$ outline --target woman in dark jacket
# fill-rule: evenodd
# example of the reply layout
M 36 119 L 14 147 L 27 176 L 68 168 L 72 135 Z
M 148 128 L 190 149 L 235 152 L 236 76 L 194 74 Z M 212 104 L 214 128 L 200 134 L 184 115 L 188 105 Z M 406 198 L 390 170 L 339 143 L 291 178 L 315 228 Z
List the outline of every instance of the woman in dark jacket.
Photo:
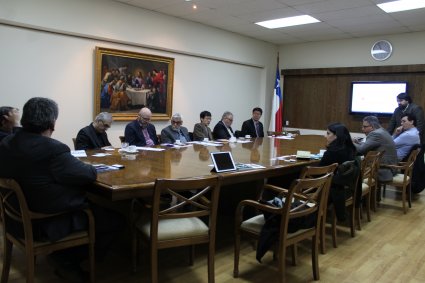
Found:
M 347 161 L 353 161 L 356 156 L 356 149 L 353 143 L 348 129 L 342 123 L 332 123 L 327 128 L 326 136 L 327 142 L 327 149 L 320 162 L 320 166 L 326 166 L 335 163 L 341 164 Z M 345 213 L 345 200 L 351 196 L 351 192 L 346 190 L 344 185 L 340 184 L 336 184 L 335 180 L 337 176 L 334 176 L 329 195 L 329 202 L 333 203 L 338 221 L 345 221 L 346 216 Z

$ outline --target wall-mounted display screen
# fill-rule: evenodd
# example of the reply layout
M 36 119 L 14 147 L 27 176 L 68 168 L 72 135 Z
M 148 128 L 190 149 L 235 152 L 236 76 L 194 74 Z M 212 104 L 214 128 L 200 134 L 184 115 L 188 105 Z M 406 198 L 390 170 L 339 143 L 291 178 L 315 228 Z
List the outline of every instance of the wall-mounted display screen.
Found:
M 351 100 L 349 112 L 354 115 L 366 115 L 389 116 L 393 113 L 395 108 L 398 107 L 396 99 L 397 95 L 407 91 L 407 82 L 381 81 L 354 81 L 351 85 Z

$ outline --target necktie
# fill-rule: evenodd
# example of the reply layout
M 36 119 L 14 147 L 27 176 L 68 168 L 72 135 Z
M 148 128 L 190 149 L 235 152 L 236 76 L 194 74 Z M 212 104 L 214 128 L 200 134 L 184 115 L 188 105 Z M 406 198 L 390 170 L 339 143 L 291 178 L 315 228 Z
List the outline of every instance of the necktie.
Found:
M 257 122 L 255 122 L 255 126 L 256 136 L 259 137 L 259 123 Z

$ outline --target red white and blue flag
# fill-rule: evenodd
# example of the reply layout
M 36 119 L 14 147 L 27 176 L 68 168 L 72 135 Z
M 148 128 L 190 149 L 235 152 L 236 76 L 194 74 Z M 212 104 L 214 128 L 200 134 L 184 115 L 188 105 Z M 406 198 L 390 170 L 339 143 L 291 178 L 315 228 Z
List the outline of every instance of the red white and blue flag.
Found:
M 272 131 L 281 132 L 282 130 L 282 125 L 283 117 L 282 119 L 283 106 L 282 95 L 280 85 L 280 80 L 279 67 L 277 63 L 276 76 L 274 89 L 273 102 L 271 116 L 270 125 L 269 129 Z

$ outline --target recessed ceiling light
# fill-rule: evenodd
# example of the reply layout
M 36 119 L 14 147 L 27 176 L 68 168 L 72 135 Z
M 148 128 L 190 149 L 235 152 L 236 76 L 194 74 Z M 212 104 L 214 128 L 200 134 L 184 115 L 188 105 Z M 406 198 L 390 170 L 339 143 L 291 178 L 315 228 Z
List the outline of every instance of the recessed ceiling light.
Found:
M 185 0 L 186 2 L 190 2 L 192 0 Z
M 320 22 L 320 21 L 308 15 L 304 15 L 300 16 L 290 17 L 271 20 L 260 22 L 254 23 L 270 29 L 300 25 L 318 22 Z
M 417 9 L 425 7 L 425 1 L 423 0 L 398 0 L 400 1 L 395 1 L 379 4 L 376 5 L 387 13 L 397 12 L 402 11 Z
M 197 5 L 195 4 L 193 4 L 192 8 L 195 9 L 197 9 Z

